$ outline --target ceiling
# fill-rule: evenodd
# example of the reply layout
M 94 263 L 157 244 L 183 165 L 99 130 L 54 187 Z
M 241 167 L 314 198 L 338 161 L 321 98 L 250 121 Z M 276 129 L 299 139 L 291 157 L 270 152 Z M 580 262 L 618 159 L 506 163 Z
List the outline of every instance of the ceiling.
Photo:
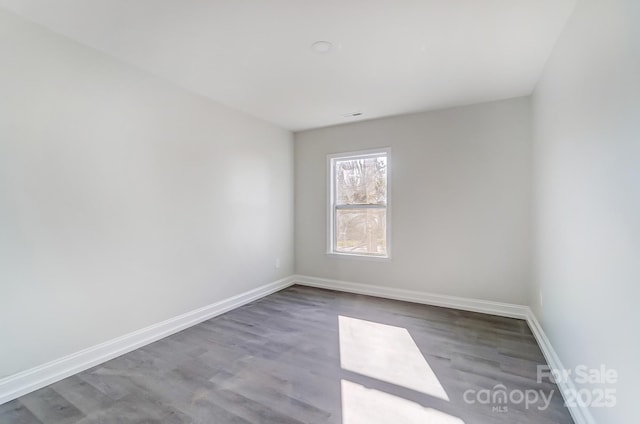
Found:
M 379 117 L 481 102 L 530 94 L 576 0 L 182 0 L 0 0 L 0 6 L 67 36 L 169 80 L 187 89 L 291 130 L 299 130 Z M 317 53 L 309 46 L 319 40 L 331 41 L 333 47 L 328 53 Z M 344 117 L 352 112 L 362 112 L 360 117 Z

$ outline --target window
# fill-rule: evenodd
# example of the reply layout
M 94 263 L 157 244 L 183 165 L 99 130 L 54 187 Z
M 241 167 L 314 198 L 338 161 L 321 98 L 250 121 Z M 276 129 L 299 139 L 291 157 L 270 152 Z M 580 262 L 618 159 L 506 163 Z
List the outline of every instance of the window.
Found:
M 329 203 L 329 223 L 328 254 L 389 258 L 389 193 L 388 186 L 389 164 L 389 149 L 332 155 L 328 159 L 330 184 Z

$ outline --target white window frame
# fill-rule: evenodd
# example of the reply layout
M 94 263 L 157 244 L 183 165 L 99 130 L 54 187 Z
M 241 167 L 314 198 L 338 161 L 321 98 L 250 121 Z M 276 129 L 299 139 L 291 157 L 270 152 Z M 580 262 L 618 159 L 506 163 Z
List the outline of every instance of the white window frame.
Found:
M 327 255 L 336 258 L 363 259 L 377 261 L 391 261 L 391 206 L 392 202 L 391 197 L 391 148 L 382 148 L 358 151 L 337 153 L 327 155 L 327 176 L 328 180 L 327 189 Z M 378 156 L 385 153 L 387 160 L 386 215 L 386 255 L 378 255 L 362 253 L 348 253 L 335 251 L 335 212 L 336 208 L 335 177 L 335 172 L 334 161 L 339 160 L 359 159 Z M 373 207 L 368 205 L 353 205 L 348 208 L 368 208 Z

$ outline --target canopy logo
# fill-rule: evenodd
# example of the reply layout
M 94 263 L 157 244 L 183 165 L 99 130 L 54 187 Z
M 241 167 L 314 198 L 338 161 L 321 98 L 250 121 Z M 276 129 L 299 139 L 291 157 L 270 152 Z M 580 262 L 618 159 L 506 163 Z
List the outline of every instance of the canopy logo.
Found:
M 554 390 L 547 392 L 541 389 L 530 389 L 522 390 L 518 389 L 508 390 L 507 387 L 501 384 L 497 384 L 491 389 L 483 389 L 477 390 L 473 389 L 469 389 L 464 392 L 463 397 L 464 401 L 469 404 L 474 404 L 491 405 L 493 412 L 508 412 L 508 405 L 519 405 L 524 404 L 526 409 L 534 407 L 540 410 L 545 410 L 548 408 L 554 393 Z

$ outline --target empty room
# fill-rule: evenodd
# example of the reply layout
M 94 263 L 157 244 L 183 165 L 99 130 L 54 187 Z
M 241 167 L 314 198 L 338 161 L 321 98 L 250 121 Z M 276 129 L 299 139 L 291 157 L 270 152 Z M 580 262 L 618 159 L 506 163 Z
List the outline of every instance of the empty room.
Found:
M 633 383 L 640 380 L 640 307 L 634 305 L 640 282 L 640 0 L 0 0 L 0 423 L 430 424 L 628 424 L 640 422 Z

